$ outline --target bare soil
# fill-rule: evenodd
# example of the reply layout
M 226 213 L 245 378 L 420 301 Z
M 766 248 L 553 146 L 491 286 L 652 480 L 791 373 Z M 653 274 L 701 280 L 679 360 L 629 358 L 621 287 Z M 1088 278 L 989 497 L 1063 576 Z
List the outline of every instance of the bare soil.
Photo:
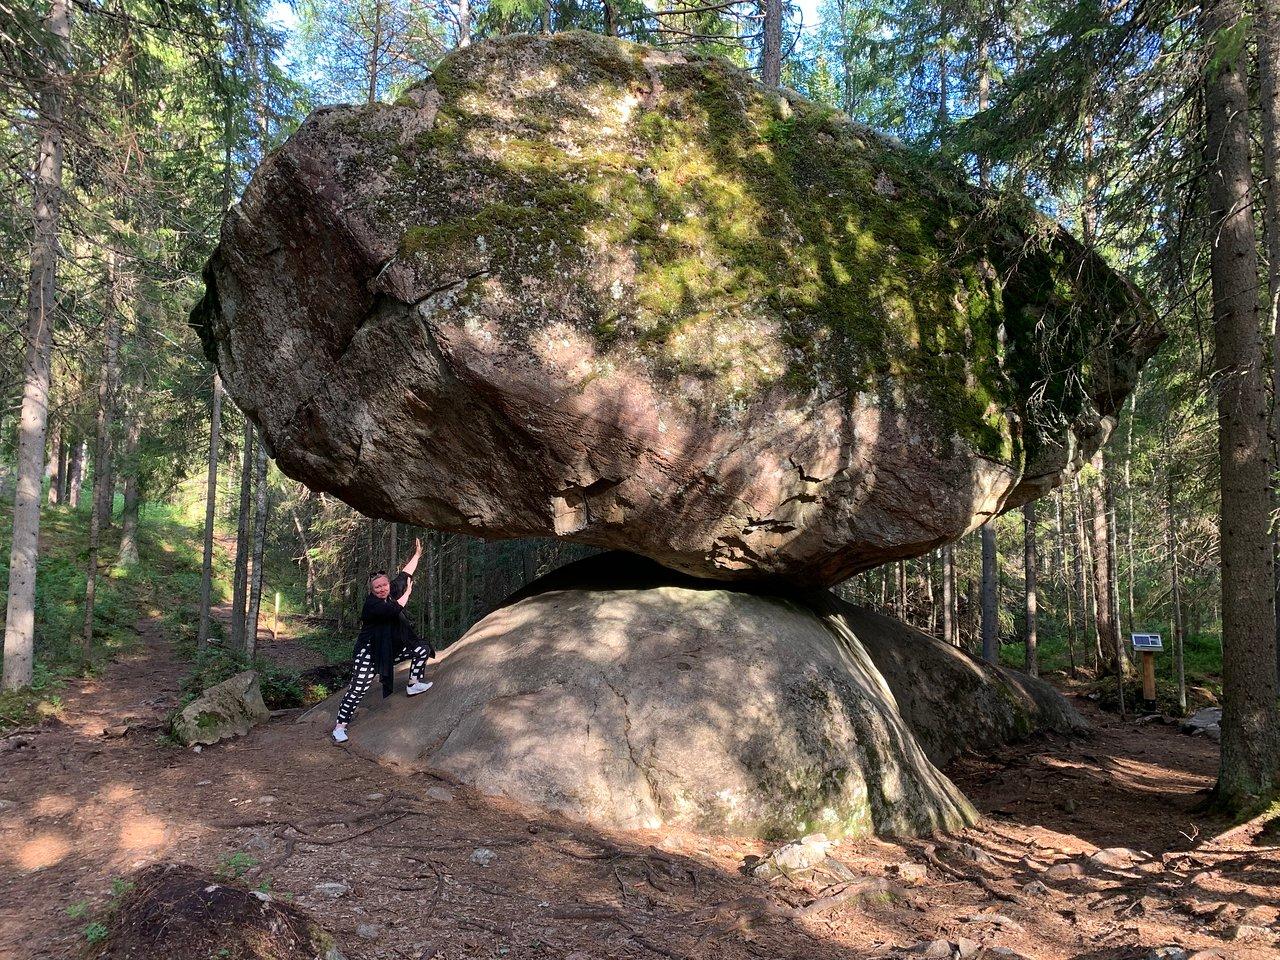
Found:
M 145 623 L 142 647 L 97 678 L 66 689 L 60 716 L 0 739 L 0 958 L 7 960 L 86 956 L 94 938 L 123 936 L 122 891 L 150 865 L 176 862 L 270 894 L 307 913 L 330 931 L 349 960 L 408 958 L 845 958 L 954 955 L 1103 960 L 1156 957 L 1158 948 L 1179 947 L 1185 956 L 1275 960 L 1280 939 L 1280 848 L 1255 825 L 1224 834 L 1225 826 L 1194 812 L 1217 772 L 1217 744 L 1180 735 L 1176 724 L 1124 722 L 1077 697 L 1076 704 L 1098 730 L 1090 740 L 1042 737 L 989 757 L 965 757 L 948 771 L 985 815 L 975 829 L 932 839 L 844 841 L 830 852 L 853 876 L 765 881 L 744 874 L 743 864 L 773 848 L 759 841 L 663 830 L 621 834 L 602 832 L 424 775 L 407 776 L 360 759 L 286 713 L 238 740 L 195 751 L 174 746 L 163 734 L 185 667 L 174 660 L 157 624 Z M 266 653 L 296 667 L 307 665 L 307 654 L 284 634 L 274 645 L 264 634 Z M 189 960 L 218 957 L 216 932 L 192 939 Z

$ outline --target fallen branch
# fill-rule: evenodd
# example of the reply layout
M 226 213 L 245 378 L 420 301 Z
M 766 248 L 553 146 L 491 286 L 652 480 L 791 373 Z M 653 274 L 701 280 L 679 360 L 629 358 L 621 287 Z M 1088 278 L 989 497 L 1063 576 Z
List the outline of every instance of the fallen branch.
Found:
M 986 877 L 980 874 L 971 874 L 954 867 L 942 860 L 937 856 L 935 844 L 925 844 L 923 851 L 925 856 L 929 863 L 940 871 L 958 880 L 978 884 L 984 891 L 1001 900 L 1023 906 L 1031 906 L 1030 901 L 1023 897 L 1002 890 Z

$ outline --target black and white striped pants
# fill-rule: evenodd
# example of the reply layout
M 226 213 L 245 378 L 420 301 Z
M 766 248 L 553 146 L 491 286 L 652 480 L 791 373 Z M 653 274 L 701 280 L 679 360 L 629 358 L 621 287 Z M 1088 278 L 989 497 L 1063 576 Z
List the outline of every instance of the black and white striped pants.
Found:
M 350 723 L 358 706 L 378 675 L 373 659 L 371 645 L 366 645 L 358 651 L 354 659 L 351 682 L 338 710 L 336 721 L 339 725 Z M 410 678 L 421 680 L 425 674 L 429 651 L 425 646 L 419 644 L 410 651 L 403 647 L 395 660 L 396 664 L 411 659 Z

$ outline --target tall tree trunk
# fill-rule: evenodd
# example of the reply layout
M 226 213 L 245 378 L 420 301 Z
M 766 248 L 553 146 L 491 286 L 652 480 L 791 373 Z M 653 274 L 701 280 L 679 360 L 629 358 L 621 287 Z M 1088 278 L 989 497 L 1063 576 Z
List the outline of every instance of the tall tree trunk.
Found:
M 290 506 L 290 514 L 298 536 L 301 549 L 301 557 L 304 564 L 306 575 L 306 581 L 304 603 L 308 612 L 315 612 L 316 584 L 316 570 L 306 529 L 296 509 Z
M 1261 173 L 1261 185 L 1264 195 L 1264 224 L 1268 269 L 1268 323 L 1272 344 L 1272 383 L 1271 434 L 1275 444 L 1280 445 L 1280 314 L 1280 0 L 1257 0 L 1259 100 L 1263 154 Z M 1280 524 L 1274 528 L 1273 563 L 1280 554 Z M 1277 618 L 1277 677 L 1280 684 L 1280 618 Z M 1273 511 L 1280 511 L 1280 486 L 1273 487 Z M 1280 565 L 1277 565 L 1276 602 L 1280 604 Z M 1280 462 L 1280 446 L 1273 447 L 1273 465 Z
M 614 3 L 604 0 L 603 6 L 604 10 L 604 34 L 611 37 L 618 37 L 616 11 Z
M 268 503 L 266 478 L 268 459 L 265 444 L 258 441 L 256 451 L 254 483 L 256 498 L 252 544 L 252 570 L 244 639 L 244 652 L 250 660 L 255 656 L 264 573 L 263 564 Z
M 68 503 L 69 493 L 70 463 L 71 454 L 70 445 L 63 435 L 59 440 L 58 458 L 59 502 Z
M 471 42 L 471 9 L 470 0 L 458 0 L 459 48 L 469 47 Z M 606 23 L 610 22 L 608 16 L 611 12 L 611 7 L 606 3 Z M 608 35 L 616 36 L 616 31 Z
M 1079 483 L 1078 477 L 1073 476 L 1072 480 L 1075 535 L 1075 549 L 1073 553 L 1073 565 L 1077 595 L 1080 601 L 1082 632 L 1087 639 L 1089 632 L 1089 612 L 1092 598 L 1088 591 L 1085 569 L 1092 566 L 1091 562 L 1086 563 L 1089 544 L 1086 535 L 1084 516 L 1084 493 Z M 1100 675 L 1102 662 L 1101 645 L 1097 630 L 1096 611 L 1093 618 L 1094 627 L 1093 668 L 1095 675 Z
M 952 544 L 948 544 L 942 547 L 942 582 L 943 604 L 943 637 L 944 641 L 954 646 L 959 646 L 956 615 L 955 578 L 954 549 Z
M 1063 603 L 1067 628 L 1067 641 L 1070 677 L 1074 679 L 1077 675 L 1076 644 L 1077 639 L 1072 589 L 1074 583 L 1070 567 L 1065 526 L 1065 503 L 1066 497 L 1064 488 L 1060 487 L 1055 492 L 1056 522 L 1056 534 L 1055 539 L 1056 561 L 1055 565 L 1060 571 L 1063 589 Z
M 1212 283 L 1218 399 L 1221 506 L 1220 546 L 1222 591 L 1223 709 L 1220 766 L 1216 797 L 1225 807 L 1240 807 L 1249 797 L 1270 795 L 1280 777 L 1280 723 L 1276 699 L 1276 631 L 1272 547 L 1268 528 L 1270 463 L 1262 347 L 1257 318 L 1257 254 L 1251 205 L 1253 178 L 1250 156 L 1250 106 L 1243 45 L 1228 38 L 1247 13 L 1240 0 L 1211 0 L 1204 9 L 1206 36 L 1214 55 L 1205 76 L 1206 160 L 1210 212 L 1215 226 L 1210 265 Z
M 45 72 L 39 93 L 38 124 L 40 139 L 33 180 L 32 222 L 33 234 L 31 245 L 23 393 L 18 432 L 17 479 L 14 503 L 5 628 L 3 690 L 27 688 L 32 682 L 34 667 L 34 616 L 41 500 L 52 356 L 52 327 L 55 317 L 63 151 L 63 110 L 70 46 L 72 11 L 70 0 L 52 0 L 44 23 L 52 45 L 44 54 Z
M 995 519 L 994 517 L 981 526 L 982 556 L 982 615 L 981 622 L 982 644 L 982 658 L 990 663 L 997 663 L 999 658 L 998 635 L 998 576 Z
M 138 465 L 141 431 L 141 418 L 135 404 L 130 404 L 127 417 L 125 448 L 126 471 L 121 526 L 121 541 L 118 562 L 121 567 L 128 568 L 136 565 L 139 559 L 137 546 L 140 494 L 140 481 Z
M 909 622 L 908 593 L 906 565 L 905 560 L 898 560 L 895 566 L 896 617 L 905 623 Z
M 55 420 L 48 444 L 48 459 L 45 472 L 50 481 L 47 493 L 47 503 L 51 506 L 59 504 L 62 500 L 61 490 L 62 484 L 62 459 L 61 424 Z
M 255 436 L 253 424 L 246 416 L 244 427 L 239 506 L 233 586 L 233 600 L 230 625 L 230 644 L 233 649 L 245 649 L 245 624 L 248 588 L 248 571 L 251 552 L 250 533 L 253 467 L 253 455 Z
M 1130 397 L 1130 402 L 1124 470 L 1125 495 L 1127 504 L 1126 543 L 1127 569 L 1126 583 L 1127 589 L 1127 606 L 1126 611 L 1128 632 L 1131 636 L 1135 631 L 1135 608 L 1136 604 L 1135 589 L 1136 572 L 1135 551 L 1135 506 L 1132 479 L 1133 438 L 1136 413 L 1137 388 Z
M 78 509 L 80 505 L 87 454 L 87 440 L 77 439 L 70 458 L 67 503 L 74 509 Z
M 214 548 L 214 538 L 217 496 L 217 480 L 220 445 L 221 411 L 223 389 L 219 373 L 214 370 L 207 472 L 202 574 L 197 643 L 200 648 L 207 646 L 210 633 L 210 613 Z
M 94 472 L 86 576 L 85 607 L 80 660 L 85 663 L 91 659 L 100 543 L 104 515 L 108 515 L 107 499 L 112 495 L 108 427 L 113 417 L 112 384 L 115 378 L 121 326 L 120 289 L 116 249 L 108 252 L 105 290 L 107 298 L 103 318 L 103 337 L 97 396 L 94 460 Z
M 1037 512 L 1034 500 L 1023 506 L 1024 528 L 1025 611 L 1025 668 L 1027 673 L 1034 677 L 1038 675 L 1037 646 L 1037 578 L 1036 533 Z
M 1096 471 L 1096 479 L 1092 499 L 1092 525 L 1094 556 L 1094 589 L 1097 618 L 1098 640 L 1104 663 L 1114 672 L 1117 682 L 1118 705 L 1120 717 L 1125 718 L 1124 680 L 1127 663 L 1120 636 L 1115 607 L 1115 581 L 1113 556 L 1111 497 L 1102 450 L 1098 449 L 1090 462 Z
M 1172 641 L 1179 710 L 1180 715 L 1185 715 L 1187 707 L 1185 678 L 1184 639 L 1185 635 L 1182 608 L 1182 587 L 1180 571 L 1175 490 L 1173 471 L 1167 468 L 1166 540 L 1169 557 Z M 1165 459 L 1166 464 L 1172 463 L 1172 458 L 1167 453 Z
M 1107 510 L 1108 498 L 1106 487 L 1105 464 L 1101 450 L 1094 454 L 1091 464 L 1095 472 L 1095 478 L 1090 490 L 1090 497 L 1093 567 L 1093 580 L 1099 652 L 1103 663 L 1109 670 L 1117 667 L 1115 641 L 1118 634 L 1112 605 L 1113 593 L 1111 578 L 1110 547 L 1110 535 Z
M 783 4 L 782 0 L 764 0 L 763 47 L 762 51 L 761 74 L 762 83 L 773 88 L 779 85 L 781 73 L 781 61 Z
M 982 35 L 979 41 L 977 55 L 978 77 L 978 109 L 979 113 L 985 112 L 989 106 L 991 75 L 991 66 L 989 52 L 989 45 L 984 24 L 982 28 Z M 990 187 L 991 179 L 991 162 L 986 156 L 979 156 L 978 161 L 979 184 L 985 188 Z

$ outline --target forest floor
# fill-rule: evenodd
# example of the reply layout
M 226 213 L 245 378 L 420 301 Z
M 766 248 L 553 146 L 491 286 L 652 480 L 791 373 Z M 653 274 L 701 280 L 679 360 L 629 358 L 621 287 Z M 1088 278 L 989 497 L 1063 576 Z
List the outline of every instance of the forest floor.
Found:
M 829 850 L 862 883 L 761 880 L 745 875 L 744 862 L 773 848 L 762 842 L 676 831 L 605 833 L 424 775 L 406 776 L 348 753 L 288 711 L 242 738 L 196 751 L 176 746 L 163 735 L 186 666 L 174 659 L 158 622 L 146 622 L 140 647 L 93 679 L 67 686 L 58 716 L 0 738 L 0 959 L 79 957 L 111 926 L 111 908 L 132 873 L 155 862 L 181 862 L 287 900 L 329 928 L 347 960 L 454 958 L 719 958 L 1022 957 L 1032 960 L 1184 957 L 1274 960 L 1280 940 L 1280 839 L 1248 828 L 1231 832 L 1194 811 L 1216 776 L 1217 744 L 1181 735 L 1175 723 L 1121 721 L 1079 697 L 1074 702 L 1097 730 L 1091 739 L 1041 737 L 989 757 L 965 757 L 947 771 L 984 814 L 977 826 L 956 836 L 907 841 L 847 840 Z M 298 643 L 263 639 L 264 654 L 299 667 L 308 659 Z M 195 943 L 189 960 L 205 960 Z

